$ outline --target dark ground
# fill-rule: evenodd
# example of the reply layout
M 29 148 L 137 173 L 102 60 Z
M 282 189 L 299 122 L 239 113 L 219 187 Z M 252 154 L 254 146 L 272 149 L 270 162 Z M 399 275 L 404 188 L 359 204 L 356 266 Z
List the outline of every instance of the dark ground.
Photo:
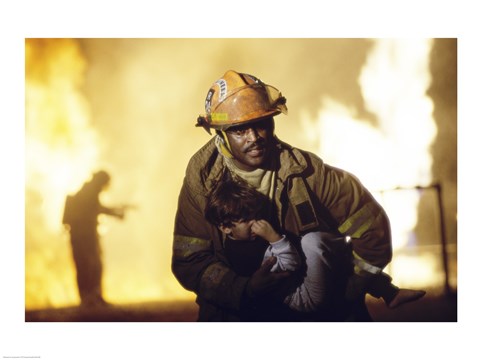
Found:
M 192 322 L 196 321 L 197 307 L 194 302 L 152 302 L 150 303 L 123 305 L 112 305 L 106 308 L 88 309 L 73 307 L 25 311 L 25 322 Z M 457 322 L 457 294 L 445 295 L 432 295 L 427 293 L 425 297 L 415 302 L 403 305 L 397 309 L 389 309 L 380 301 L 371 297 L 367 298 L 367 304 L 372 318 L 377 322 Z

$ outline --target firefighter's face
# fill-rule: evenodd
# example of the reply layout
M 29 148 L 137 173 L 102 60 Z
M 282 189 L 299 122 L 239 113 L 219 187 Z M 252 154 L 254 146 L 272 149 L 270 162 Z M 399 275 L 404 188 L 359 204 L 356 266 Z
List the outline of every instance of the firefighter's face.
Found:
M 230 128 L 225 132 L 228 140 L 235 164 L 242 170 L 251 171 L 261 167 L 265 164 L 271 151 L 273 135 L 273 117 L 268 117 L 253 123 Z

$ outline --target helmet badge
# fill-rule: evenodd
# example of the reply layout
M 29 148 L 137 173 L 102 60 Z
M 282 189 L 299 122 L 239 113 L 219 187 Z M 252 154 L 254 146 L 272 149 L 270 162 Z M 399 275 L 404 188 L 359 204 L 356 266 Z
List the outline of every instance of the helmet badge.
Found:
M 220 90 L 219 99 L 218 101 L 220 102 L 224 100 L 227 94 L 227 83 L 223 78 L 218 80 L 214 83 L 219 87 Z

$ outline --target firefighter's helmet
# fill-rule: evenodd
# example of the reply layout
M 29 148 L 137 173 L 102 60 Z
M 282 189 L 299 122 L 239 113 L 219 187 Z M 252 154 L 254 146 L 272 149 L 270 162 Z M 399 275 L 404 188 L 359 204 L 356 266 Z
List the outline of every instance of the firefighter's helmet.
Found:
M 198 117 L 196 126 L 203 126 L 210 134 L 210 128 L 221 130 L 225 130 L 232 126 L 253 122 L 268 116 L 274 116 L 282 113 L 287 114 L 286 99 L 275 87 L 266 84 L 254 76 L 229 70 L 218 80 L 212 85 L 208 92 L 205 102 L 205 110 L 206 114 Z

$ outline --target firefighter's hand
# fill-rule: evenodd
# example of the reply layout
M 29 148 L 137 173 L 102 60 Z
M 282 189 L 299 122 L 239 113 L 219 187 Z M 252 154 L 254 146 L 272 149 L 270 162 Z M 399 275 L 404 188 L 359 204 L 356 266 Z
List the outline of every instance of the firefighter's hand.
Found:
M 247 295 L 251 298 L 268 294 L 273 292 L 279 288 L 283 280 L 284 280 L 290 276 L 290 272 L 280 272 L 274 273 L 270 272 L 271 268 L 275 265 L 277 259 L 274 257 L 269 257 L 262 265 L 251 277 L 247 285 L 246 290 Z

